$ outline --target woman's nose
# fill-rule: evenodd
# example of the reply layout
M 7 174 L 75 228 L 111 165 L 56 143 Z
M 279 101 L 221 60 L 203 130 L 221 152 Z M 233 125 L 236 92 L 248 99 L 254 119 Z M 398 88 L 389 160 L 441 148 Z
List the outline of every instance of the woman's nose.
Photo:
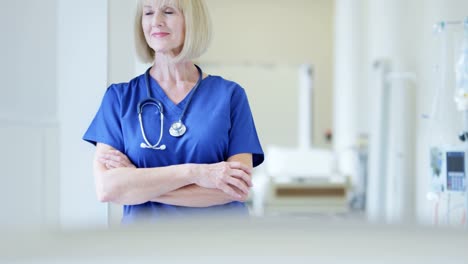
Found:
M 160 27 L 163 26 L 164 22 L 164 18 L 162 12 L 156 11 L 153 17 L 152 24 L 152 26 L 156 27 Z

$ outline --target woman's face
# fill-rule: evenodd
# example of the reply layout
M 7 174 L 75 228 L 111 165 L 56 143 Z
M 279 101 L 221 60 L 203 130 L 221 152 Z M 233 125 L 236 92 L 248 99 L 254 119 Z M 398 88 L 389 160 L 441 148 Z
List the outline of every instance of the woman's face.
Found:
M 181 11 L 176 8 L 177 7 L 167 5 L 161 6 L 158 5 L 157 1 L 152 0 L 150 1 L 144 1 L 142 13 L 142 26 L 145 37 L 148 44 L 156 53 L 160 53 L 172 56 L 177 56 L 182 50 L 185 38 L 185 19 Z

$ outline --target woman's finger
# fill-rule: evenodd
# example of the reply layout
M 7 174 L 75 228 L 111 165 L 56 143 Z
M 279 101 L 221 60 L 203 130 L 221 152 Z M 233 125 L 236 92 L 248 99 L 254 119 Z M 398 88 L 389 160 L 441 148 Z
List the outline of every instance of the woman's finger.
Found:
M 112 169 L 112 165 L 111 167 L 107 159 L 101 158 L 99 158 L 99 162 L 104 165 L 107 169 Z
M 115 162 L 112 164 L 117 165 L 117 167 L 135 167 L 129 160 L 127 156 L 118 151 L 109 151 L 108 153 L 101 156 L 101 158 L 106 159 L 104 160 L 109 160 Z
M 226 184 L 222 184 L 220 189 L 225 193 L 229 195 L 234 198 L 238 199 L 242 199 L 242 196 L 238 193 L 232 188 L 228 185 Z
M 100 162 L 100 163 L 106 166 L 107 166 L 108 160 L 108 159 L 101 157 L 97 160 Z
M 108 163 L 107 162 L 103 165 L 105 165 L 107 169 L 114 169 L 114 167 L 113 167 Z
M 249 187 L 241 180 L 231 177 L 229 177 L 227 181 L 227 183 L 236 187 L 242 192 L 245 194 L 248 194 L 249 192 Z
M 104 165 L 105 165 L 107 169 L 111 169 L 116 168 L 127 167 L 121 163 L 111 159 L 104 158 L 100 158 L 99 161 L 100 162 Z
M 236 169 L 232 169 L 230 172 L 230 174 L 231 176 L 241 180 L 245 182 L 247 185 L 247 186 L 251 187 L 253 186 L 251 178 L 251 176 L 250 176 L 243 171 L 241 170 Z
M 111 160 L 121 162 L 123 163 L 125 160 L 125 158 L 121 155 L 116 153 L 112 153 L 110 152 L 106 154 L 105 153 L 104 157 Z
M 106 161 L 106 165 L 112 168 L 116 168 L 127 167 L 125 166 L 121 163 L 117 161 L 113 160 L 110 160 L 110 159 Z
M 129 160 L 128 156 L 120 152 L 121 151 L 114 150 L 114 153 L 119 157 L 119 161 L 126 167 L 135 167 L 131 161 Z
M 249 167 L 240 162 L 236 162 L 238 161 L 234 162 L 228 162 L 231 169 L 237 169 L 241 170 L 250 175 L 252 174 L 252 169 Z

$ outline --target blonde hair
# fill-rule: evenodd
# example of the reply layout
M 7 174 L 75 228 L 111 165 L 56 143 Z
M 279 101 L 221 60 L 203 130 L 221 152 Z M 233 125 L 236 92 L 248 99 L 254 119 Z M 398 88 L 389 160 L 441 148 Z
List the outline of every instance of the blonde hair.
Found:
M 185 38 L 182 50 L 173 60 L 175 62 L 194 59 L 200 57 L 207 49 L 211 40 L 212 27 L 208 11 L 204 0 L 158 0 L 158 7 L 165 6 L 165 5 L 172 6 L 180 10 L 184 16 L 185 20 Z M 141 61 L 146 63 L 153 62 L 155 57 L 155 51 L 147 44 L 142 27 L 143 4 L 145 0 L 137 0 L 137 10 L 135 18 L 135 41 L 137 54 Z

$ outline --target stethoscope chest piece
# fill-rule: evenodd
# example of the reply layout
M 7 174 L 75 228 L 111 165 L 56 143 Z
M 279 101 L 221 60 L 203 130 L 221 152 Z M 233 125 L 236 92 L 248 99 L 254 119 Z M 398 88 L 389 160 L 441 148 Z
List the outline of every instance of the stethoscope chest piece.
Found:
M 179 120 L 179 121 L 174 122 L 171 126 L 169 130 L 170 135 L 174 137 L 180 137 L 184 135 L 187 129 L 185 125 Z
M 145 72 L 145 78 L 147 94 L 148 98 L 143 100 L 139 102 L 137 106 L 138 116 L 141 131 L 144 142 L 141 143 L 140 146 L 142 148 L 158 150 L 165 150 L 167 145 L 160 145 L 163 135 L 164 120 L 163 107 L 162 103 L 156 99 L 151 97 L 150 86 L 150 72 L 149 74 L 150 68 Z M 156 106 L 160 115 L 160 131 L 159 138 L 156 144 L 151 144 L 147 139 L 143 124 L 142 116 L 143 108 L 147 105 L 152 105 Z M 187 129 L 182 121 L 188 106 L 189 105 L 193 95 L 198 87 L 201 81 L 203 76 L 202 71 L 196 64 L 195 66 L 197 69 L 199 74 L 199 78 L 197 82 L 193 88 L 190 94 L 186 104 L 180 116 L 178 121 L 174 122 L 171 126 L 169 130 L 170 135 L 177 138 L 182 136 L 186 133 Z

